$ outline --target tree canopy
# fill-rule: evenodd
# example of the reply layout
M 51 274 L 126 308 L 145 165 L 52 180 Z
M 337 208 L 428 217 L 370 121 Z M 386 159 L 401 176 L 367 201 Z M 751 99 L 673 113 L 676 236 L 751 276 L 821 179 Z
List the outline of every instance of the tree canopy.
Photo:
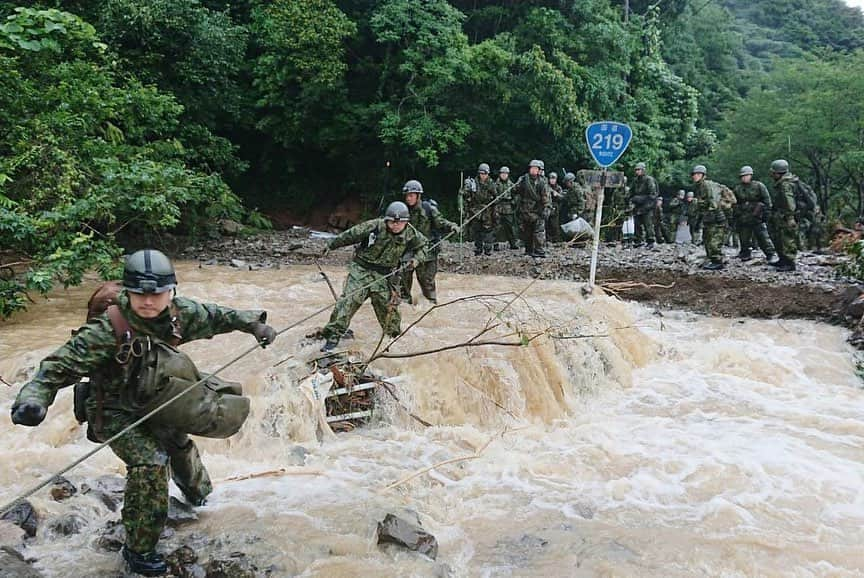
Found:
M 445 205 L 455 197 L 460 171 L 472 171 L 480 161 L 521 169 L 532 158 L 543 158 L 550 167 L 574 169 L 591 166 L 582 135 L 587 122 L 609 118 L 631 123 L 636 138 L 619 168 L 626 170 L 640 160 L 670 189 L 685 184 L 690 165 L 705 162 L 716 179 L 731 181 L 742 163 L 763 171 L 772 158 L 789 157 L 794 170 L 817 185 L 823 206 L 833 218 L 855 219 L 864 213 L 864 163 L 859 106 L 864 16 L 839 0 L 534 0 L 495 2 L 480 0 L 46 0 L 31 2 L 0 1 L 0 264 L 18 263 L 0 275 L 0 317 L 26 305 L 26 291 L 47 291 L 55 283 L 77 283 L 88 268 L 114 274 L 122 239 L 168 231 L 204 235 L 224 216 L 262 226 L 266 221 L 243 207 L 302 212 L 358 196 L 372 212 L 408 178 L 417 178 Z

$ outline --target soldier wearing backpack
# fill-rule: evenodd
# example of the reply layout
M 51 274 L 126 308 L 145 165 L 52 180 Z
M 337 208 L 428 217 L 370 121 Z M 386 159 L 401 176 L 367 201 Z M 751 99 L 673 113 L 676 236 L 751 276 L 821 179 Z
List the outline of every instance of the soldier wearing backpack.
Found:
M 795 182 L 796 204 L 796 220 L 798 224 L 798 250 L 813 250 L 821 248 L 820 235 L 822 217 L 815 191 L 797 176 Z
M 151 577 L 167 573 L 167 564 L 155 548 L 167 519 L 169 503 L 169 474 L 192 505 L 201 505 L 213 488 L 190 434 L 225 438 L 236 432 L 248 416 L 249 400 L 241 395 L 238 387 L 209 376 L 205 384 L 188 356 L 176 349 L 177 345 L 237 330 L 252 334 L 262 346 L 271 343 L 278 334 L 266 322 L 266 311 L 242 311 L 175 296 L 176 276 L 170 260 L 159 251 L 147 249 L 131 254 L 127 259 L 120 294 L 103 295 L 101 289 L 91 299 L 91 309 L 101 303 L 107 310 L 88 320 L 68 342 L 42 361 L 36 374 L 20 391 L 12 408 L 12 423 L 34 427 L 43 421 L 59 390 L 89 376 L 89 395 L 80 396 L 76 385 L 76 416 L 83 412 L 88 423 L 88 439 L 99 442 L 106 441 L 181 391 L 187 392 L 147 421 L 109 444 L 111 449 L 126 465 L 127 476 L 122 520 L 127 535 L 122 555 L 133 572 Z
M 439 242 L 445 233 L 456 233 L 459 229 L 458 225 L 444 218 L 441 214 L 434 200 L 422 200 L 423 190 L 422 184 L 416 180 L 408 180 L 403 187 L 405 203 L 408 207 L 412 226 L 429 240 L 431 249 L 428 253 L 427 259 L 418 263 L 414 269 L 408 268 L 402 272 L 400 293 L 403 301 L 412 304 L 412 296 L 413 278 L 415 274 L 424 297 L 433 303 L 437 303 L 436 279 L 438 266 L 438 256 L 440 252 Z M 413 253 L 408 253 L 405 258 L 409 260 L 413 257 Z
M 769 220 L 769 231 L 779 258 L 775 265 L 778 271 L 785 271 L 789 272 L 797 270 L 795 262 L 798 250 L 798 224 L 795 217 L 798 212 L 797 198 L 799 194 L 800 179 L 789 172 L 789 163 L 785 160 L 779 159 L 772 162 L 771 171 L 774 182 L 772 201 L 772 210 Z

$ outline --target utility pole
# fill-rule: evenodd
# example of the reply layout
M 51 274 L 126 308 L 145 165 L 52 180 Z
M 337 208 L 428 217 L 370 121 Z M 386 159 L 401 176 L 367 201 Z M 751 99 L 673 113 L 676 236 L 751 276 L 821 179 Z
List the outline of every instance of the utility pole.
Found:
M 624 21 L 625 23 L 629 22 L 630 4 L 630 0 L 624 0 Z

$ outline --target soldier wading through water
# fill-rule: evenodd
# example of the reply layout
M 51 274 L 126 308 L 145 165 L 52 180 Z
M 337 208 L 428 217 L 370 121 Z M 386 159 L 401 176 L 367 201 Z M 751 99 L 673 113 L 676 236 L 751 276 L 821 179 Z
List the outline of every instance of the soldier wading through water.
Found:
M 91 317 L 68 342 L 42 361 L 35 376 L 21 388 L 10 413 L 14 424 L 39 426 L 60 389 L 90 377 L 89 383 L 76 385 L 76 416 L 88 422 L 88 438 L 96 442 L 105 441 L 203 378 L 190 358 L 175 348 L 179 345 L 233 331 L 252 333 L 262 346 L 273 342 L 277 334 L 266 322 L 265 311 L 242 311 L 211 304 L 203 304 L 174 294 L 177 283 L 173 265 L 162 252 L 147 249 L 132 254 L 126 261 L 121 292 L 105 300 L 106 310 Z M 238 431 L 249 414 L 249 399 L 241 395 L 241 386 L 211 376 L 157 414 L 110 444 L 111 449 L 126 465 L 127 474 L 122 520 L 127 535 L 122 554 L 132 572 L 148 576 L 163 575 L 168 567 L 156 546 L 167 519 L 169 500 L 169 473 L 191 505 L 202 505 L 213 488 L 196 446 L 187 434 L 226 439 Z

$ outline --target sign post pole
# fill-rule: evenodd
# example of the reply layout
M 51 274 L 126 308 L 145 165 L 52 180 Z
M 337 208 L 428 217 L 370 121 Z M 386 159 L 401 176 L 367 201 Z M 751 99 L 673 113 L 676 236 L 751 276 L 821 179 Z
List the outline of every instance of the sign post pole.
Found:
M 621 158 L 632 140 L 632 130 L 628 125 L 612 121 L 594 122 L 586 128 L 586 139 L 589 151 L 597 164 L 602 168 L 601 184 L 596 203 L 594 235 L 587 292 L 592 293 L 595 286 L 598 261 L 603 206 L 607 177 L 607 169 Z
M 606 179 L 607 173 L 605 166 L 602 170 L 601 184 L 596 203 L 594 234 L 588 288 L 588 293 L 592 292 L 595 284 L 599 250 L 600 237 L 602 218 L 602 211 L 605 194 Z

